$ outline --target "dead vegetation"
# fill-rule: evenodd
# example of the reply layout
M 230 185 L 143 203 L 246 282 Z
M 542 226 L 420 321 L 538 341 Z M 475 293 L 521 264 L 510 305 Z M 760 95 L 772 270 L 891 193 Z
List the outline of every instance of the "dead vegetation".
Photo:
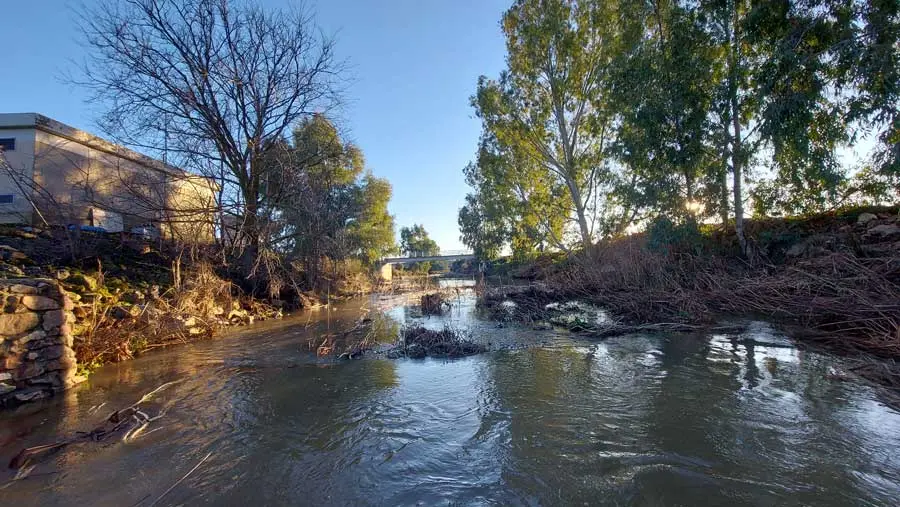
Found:
M 445 301 L 443 295 L 439 292 L 423 294 L 420 301 L 421 311 L 423 315 L 439 315 L 443 313 L 446 307 L 449 307 L 449 302 Z
M 895 209 L 879 213 L 859 213 L 850 217 L 815 217 L 808 222 L 798 221 L 771 228 L 768 240 L 757 240 L 758 257 L 750 262 L 728 253 L 727 249 L 706 248 L 703 252 L 668 251 L 659 253 L 648 248 L 646 235 L 635 235 L 598 245 L 589 253 L 558 263 L 536 286 L 487 291 L 480 304 L 500 317 L 528 321 L 545 320 L 548 303 L 580 300 L 602 308 L 611 314 L 611 322 L 586 330 L 600 336 L 640 330 L 688 331 L 712 325 L 722 316 L 757 317 L 798 325 L 807 331 L 802 338 L 828 347 L 833 351 L 856 355 L 863 354 L 894 361 L 900 355 L 900 226 Z M 885 369 L 866 363 L 859 368 L 887 382 L 900 384 L 900 376 L 886 378 Z
M 399 343 L 388 353 L 388 357 L 395 358 L 403 357 L 416 358 L 434 357 L 451 358 L 461 357 L 483 353 L 487 351 L 486 347 L 473 341 L 460 331 L 449 327 L 445 327 L 438 331 L 419 326 L 402 328 Z

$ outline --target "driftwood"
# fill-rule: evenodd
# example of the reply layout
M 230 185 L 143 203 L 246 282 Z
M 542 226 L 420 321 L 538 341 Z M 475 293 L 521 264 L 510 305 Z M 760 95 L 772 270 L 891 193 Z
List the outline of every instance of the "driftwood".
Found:
M 72 444 L 89 441 L 97 442 L 124 431 L 123 442 L 134 438 L 146 429 L 149 424 L 159 419 L 165 415 L 165 409 L 161 410 L 156 416 L 150 417 L 140 409 L 140 405 L 152 398 L 155 394 L 180 381 L 172 381 L 164 384 L 144 395 L 137 402 L 130 406 L 113 412 L 105 418 L 103 422 L 89 432 L 77 432 L 72 437 L 49 444 L 35 446 L 23 449 L 10 462 L 8 466 L 12 469 L 21 469 L 32 461 L 53 452 L 64 448 Z

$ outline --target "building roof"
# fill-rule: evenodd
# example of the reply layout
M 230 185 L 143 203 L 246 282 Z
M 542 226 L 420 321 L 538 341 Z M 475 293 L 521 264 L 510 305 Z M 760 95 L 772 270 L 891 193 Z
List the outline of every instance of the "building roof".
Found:
M 0 130 L 15 129 L 27 129 L 31 128 L 43 131 L 122 158 L 130 160 L 143 166 L 176 176 L 185 177 L 198 177 L 179 168 L 142 154 L 89 133 L 78 129 L 38 113 L 0 113 Z

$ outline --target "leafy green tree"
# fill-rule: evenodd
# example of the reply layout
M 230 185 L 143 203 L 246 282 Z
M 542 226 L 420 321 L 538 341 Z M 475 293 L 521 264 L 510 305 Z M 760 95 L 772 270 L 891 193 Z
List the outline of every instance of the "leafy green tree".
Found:
M 609 89 L 619 119 L 613 151 L 628 171 L 615 191 L 630 209 L 630 219 L 649 213 L 663 213 L 676 216 L 699 210 L 698 203 L 706 213 L 714 213 L 721 201 L 715 190 L 706 188 L 706 184 L 717 171 L 712 155 L 716 148 L 708 133 L 710 129 L 709 114 L 714 97 L 717 50 L 710 42 L 700 22 L 697 12 L 675 2 L 628 2 L 621 2 L 629 11 L 625 41 L 626 49 L 618 53 Z
M 605 112 L 608 105 L 602 90 L 618 33 L 615 6 L 612 2 L 577 2 L 569 0 L 519 0 L 503 15 L 502 26 L 507 41 L 508 69 L 502 73 L 498 81 L 480 78 L 474 104 L 485 130 L 501 145 L 527 161 L 527 166 L 541 171 L 543 188 L 551 197 L 564 188 L 568 211 L 566 218 L 572 217 L 582 246 L 587 249 L 592 243 L 594 223 L 590 208 L 601 185 L 606 182 L 607 167 L 603 156 L 611 131 L 611 116 Z
M 363 178 L 358 188 L 357 202 L 359 206 L 357 215 L 348 225 L 353 244 L 358 248 L 356 255 L 367 264 L 372 265 L 378 260 L 396 251 L 394 229 L 395 225 L 394 218 L 388 211 L 388 205 L 392 195 L 392 189 L 388 180 L 376 177 L 368 172 Z
M 440 249 L 436 242 L 430 238 L 427 232 L 423 226 L 419 224 L 415 224 L 411 227 L 402 227 L 400 231 L 401 242 L 400 245 L 400 251 L 404 254 L 410 257 L 423 257 L 439 255 Z
M 322 115 L 316 115 L 295 128 L 292 142 L 280 141 L 271 144 L 267 151 L 266 163 L 271 177 L 265 180 L 262 189 L 267 207 L 273 244 L 291 260 L 300 261 L 310 282 L 314 284 L 319 279 L 321 266 L 326 259 L 339 260 L 355 257 L 370 265 L 394 249 L 394 221 L 387 208 L 391 193 L 390 183 L 365 171 L 365 164 L 361 149 L 342 140 L 335 125 Z

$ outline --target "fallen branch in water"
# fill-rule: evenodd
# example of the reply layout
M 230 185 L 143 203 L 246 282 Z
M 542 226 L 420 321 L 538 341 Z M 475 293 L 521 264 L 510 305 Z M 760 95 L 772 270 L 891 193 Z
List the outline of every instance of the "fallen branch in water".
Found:
M 178 380 L 163 384 L 152 391 L 144 395 L 135 403 L 128 407 L 113 412 L 105 418 L 102 423 L 89 432 L 77 432 L 70 438 L 53 443 L 25 448 L 12 458 L 8 466 L 11 469 L 21 469 L 40 456 L 62 449 L 72 444 L 87 441 L 100 441 L 123 430 L 127 431 L 123 438 L 124 443 L 140 434 L 148 425 L 165 415 L 166 409 L 161 410 L 156 416 L 151 417 L 139 409 L 139 406 L 164 389 L 182 381 Z

